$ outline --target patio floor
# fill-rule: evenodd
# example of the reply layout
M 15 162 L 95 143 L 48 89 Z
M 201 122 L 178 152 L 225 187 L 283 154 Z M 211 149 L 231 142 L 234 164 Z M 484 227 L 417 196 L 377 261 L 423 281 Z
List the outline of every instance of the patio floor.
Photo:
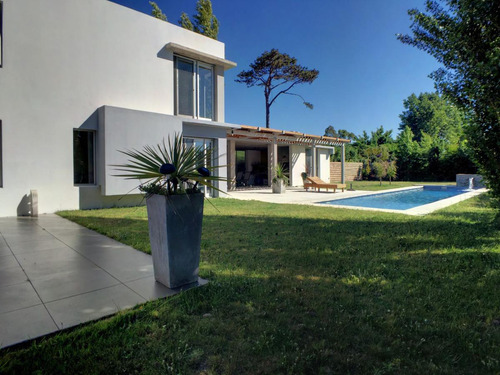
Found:
M 251 189 L 247 190 L 234 190 L 229 192 L 229 197 L 231 198 L 245 200 L 256 200 L 269 203 L 301 204 L 310 205 L 318 204 L 320 202 L 336 199 L 340 199 L 377 193 L 373 191 L 360 191 L 362 190 L 352 191 L 346 190 L 343 192 L 338 188 L 334 194 L 332 188 L 328 191 L 322 189 L 318 192 L 311 189 L 308 191 L 301 187 L 287 187 L 285 194 L 273 194 L 271 188 L 266 188 L 255 190 Z
M 2 348 L 112 314 L 140 303 L 176 294 L 183 289 L 170 289 L 156 282 L 153 275 L 153 269 L 151 256 L 55 215 L 43 215 L 37 218 L 0 218 L 0 348 Z M 199 285 L 207 282 L 200 279 Z

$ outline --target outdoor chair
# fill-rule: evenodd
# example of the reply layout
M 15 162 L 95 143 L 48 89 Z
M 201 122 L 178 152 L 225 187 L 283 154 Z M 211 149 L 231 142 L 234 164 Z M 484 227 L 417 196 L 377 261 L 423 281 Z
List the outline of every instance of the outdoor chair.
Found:
M 305 188 L 307 192 L 309 188 L 312 188 L 318 191 L 322 188 L 327 190 L 328 192 L 328 189 L 333 189 L 334 194 L 336 191 L 336 189 L 341 189 L 343 193 L 345 188 L 346 188 L 346 184 L 336 183 L 327 183 L 322 180 L 318 177 L 312 176 L 306 178 L 304 184 L 304 188 Z

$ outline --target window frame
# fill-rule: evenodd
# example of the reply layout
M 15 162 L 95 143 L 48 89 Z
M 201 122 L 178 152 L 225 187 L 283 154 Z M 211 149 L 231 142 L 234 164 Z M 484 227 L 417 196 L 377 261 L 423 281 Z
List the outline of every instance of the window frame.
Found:
M 96 154 L 97 142 L 96 131 L 91 129 L 82 129 L 74 128 L 72 133 L 73 137 L 73 185 L 76 187 L 90 187 L 97 186 L 97 181 L 96 160 Z M 76 183 L 74 178 L 75 174 L 75 151 L 74 136 L 75 132 L 79 132 L 92 133 L 93 135 L 92 159 L 93 183 Z
M 215 76 L 215 69 L 214 65 L 179 55 L 174 55 L 174 91 L 175 95 L 174 102 L 175 115 L 192 118 L 211 121 L 215 121 L 216 117 L 216 97 L 215 95 L 216 91 L 215 87 L 216 83 Z M 179 77 L 177 64 L 179 60 L 191 63 L 193 64 L 193 88 L 194 86 L 193 95 L 193 115 L 181 114 L 179 111 Z M 200 116 L 200 73 L 200 68 L 210 70 L 212 77 L 211 93 L 212 95 L 212 117 L 210 118 Z
M 211 138 L 199 137 L 187 136 L 183 136 L 183 147 L 200 147 L 196 145 L 196 141 L 203 141 L 203 146 L 205 157 L 205 162 L 204 167 L 213 166 L 215 165 L 217 149 L 216 151 L 216 139 Z M 212 197 L 213 193 L 212 189 L 204 186 L 202 188 L 200 185 L 200 188 L 206 197 Z M 211 147 L 211 155 L 207 155 L 207 149 Z M 188 139 L 191 143 L 189 146 L 186 141 Z M 217 186 L 217 182 L 215 180 L 215 186 Z M 210 158 L 207 157 L 210 156 Z

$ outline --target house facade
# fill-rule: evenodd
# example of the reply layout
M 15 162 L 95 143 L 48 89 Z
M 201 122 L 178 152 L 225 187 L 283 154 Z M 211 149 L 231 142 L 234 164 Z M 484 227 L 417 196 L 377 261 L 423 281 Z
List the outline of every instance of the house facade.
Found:
M 186 144 L 215 148 L 215 163 L 229 167 L 219 169 L 218 174 L 228 182 L 220 181 L 218 188 L 224 191 L 237 187 L 238 160 L 262 171 L 260 177 L 254 172 L 253 183 L 270 184 L 272 165 L 289 158 L 292 185 L 301 185 L 300 173 L 306 170 L 308 159 L 317 160 L 312 173 L 323 173 L 327 157 L 340 142 L 321 145 L 323 151 L 307 151 L 298 136 L 275 137 L 253 136 L 261 131 L 225 123 L 224 114 L 224 72 L 237 64 L 225 59 L 225 45 L 220 42 L 105 0 L 0 0 L 0 217 L 32 214 L 37 200 L 39 214 L 66 209 L 86 209 L 139 204 L 142 198 L 136 189 L 138 182 L 116 177 L 112 165 L 123 164 L 127 158 L 117 150 L 141 149 L 146 145 L 154 145 L 177 133 L 182 133 Z

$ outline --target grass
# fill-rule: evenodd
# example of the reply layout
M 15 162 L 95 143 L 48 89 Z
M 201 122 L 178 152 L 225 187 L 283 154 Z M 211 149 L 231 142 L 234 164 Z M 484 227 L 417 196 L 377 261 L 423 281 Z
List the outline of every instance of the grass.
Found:
M 215 199 L 205 206 L 200 275 L 211 281 L 207 286 L 188 291 L 171 298 L 145 304 L 107 319 L 48 338 L 37 340 L 28 346 L 0 351 L 0 373 L 41 373 L 237 374 L 499 374 L 500 365 L 500 227 L 496 212 L 488 207 L 488 198 L 483 195 L 423 217 L 328 208 L 270 204 L 258 202 Z M 129 244 L 142 251 L 149 252 L 146 215 L 144 207 L 100 210 L 61 212 L 63 216 Z

